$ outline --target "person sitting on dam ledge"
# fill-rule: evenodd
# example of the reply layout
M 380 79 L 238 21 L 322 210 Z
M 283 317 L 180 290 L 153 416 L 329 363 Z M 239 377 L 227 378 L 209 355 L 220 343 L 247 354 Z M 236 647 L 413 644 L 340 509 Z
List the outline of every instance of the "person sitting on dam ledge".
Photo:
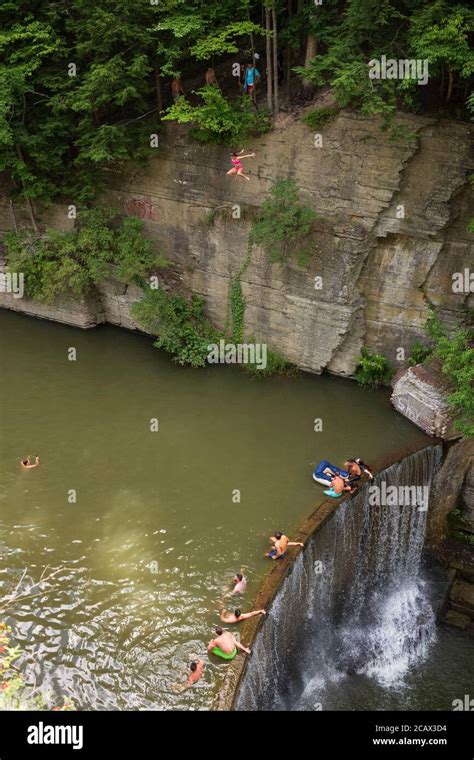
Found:
M 242 613 L 239 609 L 235 609 L 234 612 L 228 611 L 230 610 L 223 609 L 220 614 L 220 618 L 222 622 L 230 624 L 238 623 L 250 618 L 254 617 L 258 615 L 266 615 L 266 610 L 262 609 L 246 613 Z
M 273 548 L 264 556 L 273 560 L 282 559 L 286 554 L 287 548 L 291 546 L 304 546 L 303 542 L 290 542 L 287 536 L 278 531 L 268 539 L 274 544 Z
M 26 458 L 21 460 L 21 467 L 24 469 L 32 469 L 37 467 L 40 463 L 40 459 L 38 455 L 36 455 L 35 459 L 35 463 L 31 463 L 30 461 L 31 457 Z
M 334 498 L 340 497 L 345 491 L 352 492 L 354 487 L 352 486 L 347 478 L 343 478 L 340 474 L 336 474 L 331 481 L 331 488 L 324 491 L 325 494 Z
M 225 631 L 219 626 L 215 627 L 216 637 L 209 643 L 207 648 L 209 653 L 215 654 L 225 660 L 232 660 L 236 655 L 238 650 L 242 651 L 249 655 L 251 654 L 251 650 L 242 645 L 229 631 Z

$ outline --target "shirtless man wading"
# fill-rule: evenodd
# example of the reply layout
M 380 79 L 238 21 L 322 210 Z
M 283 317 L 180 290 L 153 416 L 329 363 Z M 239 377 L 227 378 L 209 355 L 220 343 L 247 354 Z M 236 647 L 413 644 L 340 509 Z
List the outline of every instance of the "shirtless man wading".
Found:
M 253 617 L 261 614 L 265 616 L 266 612 L 264 609 L 254 611 L 247 613 L 242 613 L 238 608 L 233 612 L 223 609 L 220 614 L 220 619 L 224 622 L 229 624 L 238 623 Z

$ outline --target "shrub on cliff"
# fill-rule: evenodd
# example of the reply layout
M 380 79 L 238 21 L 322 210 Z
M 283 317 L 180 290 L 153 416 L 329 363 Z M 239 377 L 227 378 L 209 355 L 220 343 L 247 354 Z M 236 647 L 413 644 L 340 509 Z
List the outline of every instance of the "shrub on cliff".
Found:
M 314 238 L 315 222 L 319 218 L 317 212 L 300 202 L 298 187 L 292 179 L 282 180 L 276 182 L 272 189 L 268 198 L 264 201 L 258 218 L 253 222 L 249 236 L 249 244 L 254 245 L 260 245 L 271 262 L 277 262 L 284 266 L 292 259 L 296 259 L 299 265 L 303 266 L 307 264 L 314 249 Z
M 143 298 L 132 307 L 132 315 L 143 328 L 157 337 L 154 343 L 155 347 L 162 348 L 171 354 L 176 362 L 183 365 L 187 364 L 193 367 L 205 366 L 208 353 L 208 345 L 218 340 L 221 336 L 204 316 L 204 299 L 192 294 L 189 300 L 182 294 L 171 294 L 161 289 L 153 290 L 148 288 Z
M 209 143 L 220 143 L 235 146 L 251 137 L 260 135 L 269 130 L 271 125 L 268 112 L 263 110 L 257 111 L 252 110 L 249 98 L 245 96 L 234 101 L 226 99 L 220 89 L 214 86 L 205 86 L 196 92 L 203 101 L 202 105 L 193 106 L 185 97 L 179 98 L 165 113 L 162 120 L 174 120 L 180 123 L 192 123 L 191 136 L 200 142 Z
M 25 295 L 37 301 L 50 302 L 61 296 L 79 297 L 85 293 L 96 283 L 113 274 L 126 282 L 139 282 L 151 271 L 166 266 L 166 261 L 162 255 L 155 252 L 150 242 L 143 237 L 141 221 L 135 218 L 119 218 L 116 213 L 102 208 L 98 208 L 79 213 L 76 227 L 70 231 L 49 230 L 46 235 L 38 236 L 28 230 L 15 233 L 9 233 L 5 236 L 9 271 L 24 274 Z
M 377 388 L 383 385 L 388 385 L 394 370 L 390 365 L 386 357 L 380 354 L 374 354 L 365 346 L 361 348 L 361 353 L 358 358 L 355 375 L 357 382 L 363 386 L 373 388 Z
M 441 361 L 442 372 L 446 375 L 452 386 L 453 390 L 448 396 L 448 402 L 457 418 L 454 424 L 457 430 L 467 436 L 474 436 L 474 330 L 469 326 L 458 325 L 453 331 L 442 325 L 437 315 L 431 309 L 426 328 L 428 334 L 434 342 L 433 354 Z

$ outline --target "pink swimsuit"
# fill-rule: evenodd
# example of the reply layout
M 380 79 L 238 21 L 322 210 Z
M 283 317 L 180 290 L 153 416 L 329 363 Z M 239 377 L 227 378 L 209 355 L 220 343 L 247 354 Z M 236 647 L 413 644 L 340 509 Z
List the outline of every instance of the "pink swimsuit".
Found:
M 239 158 L 233 158 L 231 159 L 235 169 L 243 168 L 243 166 L 241 163 Z

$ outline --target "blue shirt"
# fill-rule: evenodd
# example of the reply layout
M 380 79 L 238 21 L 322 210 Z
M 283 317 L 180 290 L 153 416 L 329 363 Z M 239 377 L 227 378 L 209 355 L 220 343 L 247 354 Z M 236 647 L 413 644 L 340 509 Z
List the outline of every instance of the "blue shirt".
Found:
M 254 79 L 259 76 L 259 71 L 254 67 L 250 68 L 246 68 L 246 72 L 245 81 L 247 85 L 253 85 L 254 83 Z

